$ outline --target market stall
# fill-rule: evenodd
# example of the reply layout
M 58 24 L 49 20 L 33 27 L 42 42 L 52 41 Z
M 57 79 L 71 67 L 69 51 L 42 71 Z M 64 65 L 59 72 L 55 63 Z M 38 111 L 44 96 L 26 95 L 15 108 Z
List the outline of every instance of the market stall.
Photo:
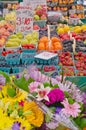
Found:
M 42 1 L 34 0 L 30 1 L 24 0 L 26 1 L 2 1 L 0 4 L 1 15 L 0 22 L 0 117 L 0 130 L 86 130 L 86 19 L 84 13 L 84 8 L 83 4 L 77 2 L 72 0 L 46 0 L 40 0 Z

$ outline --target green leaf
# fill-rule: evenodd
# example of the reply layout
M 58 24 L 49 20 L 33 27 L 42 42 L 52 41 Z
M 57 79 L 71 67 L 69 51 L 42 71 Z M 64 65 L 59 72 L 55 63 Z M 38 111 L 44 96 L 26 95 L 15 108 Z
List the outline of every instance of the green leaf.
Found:
M 17 96 L 16 95 L 16 90 L 13 88 L 7 88 L 7 94 L 11 97 Z
M 14 80 L 14 84 L 21 89 L 23 89 L 23 90 L 28 92 L 29 91 L 28 86 L 28 81 L 26 81 L 24 77 L 19 78 L 21 79 L 16 79 Z
M 52 87 L 55 88 L 59 88 L 58 84 L 56 84 Z
M 0 70 L 0 74 L 4 76 L 6 79 L 6 83 L 9 83 L 10 82 L 10 78 L 9 75 L 8 75 L 5 73 L 1 71 Z
M 31 82 L 34 82 L 34 79 L 30 78 L 28 80 L 29 85 Z
M 74 122 L 78 125 L 80 125 L 81 120 L 79 116 L 78 118 L 74 119 Z
M 9 104 L 7 111 L 8 115 L 12 113 L 13 111 L 11 106 Z
M 68 98 L 68 100 L 69 104 L 73 104 L 74 102 L 75 101 L 71 98 Z
M 35 92 L 31 94 L 35 97 L 37 96 L 37 93 Z
M 46 123 L 49 123 L 51 121 L 51 117 L 47 114 L 46 113 L 45 118 Z
M 7 112 L 9 116 L 13 111 L 13 110 L 8 109 Z
M 80 124 L 81 129 L 82 128 L 86 127 L 86 118 L 82 118 Z
M 23 109 L 21 109 L 18 111 L 18 115 L 21 116 L 23 115 Z
M 17 100 L 14 105 L 14 108 L 17 109 L 19 105 Z
M 46 87 L 50 86 L 50 83 L 46 82 L 44 83 L 44 87 Z
M 65 97 L 69 97 L 69 93 L 65 91 L 65 93 L 64 91 Z

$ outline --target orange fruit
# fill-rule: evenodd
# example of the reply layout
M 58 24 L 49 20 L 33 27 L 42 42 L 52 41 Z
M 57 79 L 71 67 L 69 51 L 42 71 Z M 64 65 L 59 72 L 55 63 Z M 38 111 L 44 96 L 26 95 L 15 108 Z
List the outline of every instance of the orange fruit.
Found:
M 52 43 L 56 42 L 60 42 L 60 39 L 56 37 L 52 37 L 51 39 Z
M 45 36 L 43 37 L 38 41 L 41 42 L 48 42 L 48 37 Z
M 40 42 L 42 43 L 39 43 L 38 48 L 40 50 L 45 50 L 45 46 L 44 43 Z

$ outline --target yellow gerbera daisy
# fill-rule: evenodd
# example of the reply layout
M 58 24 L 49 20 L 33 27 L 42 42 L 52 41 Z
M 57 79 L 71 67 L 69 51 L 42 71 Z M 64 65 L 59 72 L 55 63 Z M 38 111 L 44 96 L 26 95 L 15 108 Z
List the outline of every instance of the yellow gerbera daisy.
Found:
M 26 115 L 26 120 L 27 118 L 29 122 L 33 125 L 37 127 L 40 127 L 42 125 L 44 118 L 43 112 L 42 112 L 35 102 L 31 102 L 25 101 L 24 108 L 24 113 L 25 111 L 29 111 L 29 110 L 33 113 Z

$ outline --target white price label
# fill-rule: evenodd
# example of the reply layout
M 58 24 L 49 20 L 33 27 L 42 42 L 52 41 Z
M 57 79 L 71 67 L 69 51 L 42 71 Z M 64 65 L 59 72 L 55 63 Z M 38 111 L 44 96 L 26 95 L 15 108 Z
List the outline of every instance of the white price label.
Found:
M 29 6 L 19 6 L 16 11 L 17 16 L 16 17 L 16 32 L 22 32 L 24 35 L 33 31 L 33 12 L 31 7 Z

